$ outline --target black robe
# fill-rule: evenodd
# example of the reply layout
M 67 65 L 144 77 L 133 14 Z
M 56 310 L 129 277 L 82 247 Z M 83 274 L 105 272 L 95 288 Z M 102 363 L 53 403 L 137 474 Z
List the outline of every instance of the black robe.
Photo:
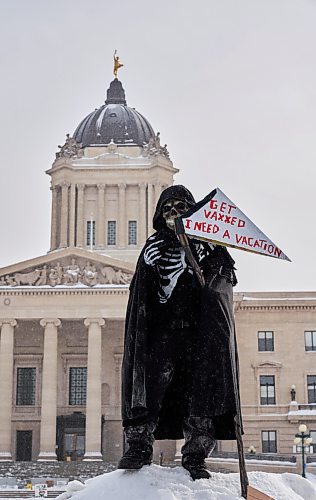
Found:
M 164 398 L 155 435 L 155 439 L 181 439 L 183 435 L 182 427 L 183 419 L 188 415 L 213 418 L 215 439 L 235 439 L 235 418 L 241 424 L 238 381 L 238 364 L 233 315 L 232 277 L 234 277 L 233 261 L 225 248 L 217 246 L 200 263 L 206 282 L 205 287 L 198 290 L 198 300 L 192 306 L 192 301 L 183 304 L 183 311 L 191 311 L 193 317 L 198 319 L 198 324 L 195 330 L 192 383 L 189 396 L 189 408 L 181 383 L 181 378 L 175 372 Z M 126 317 L 124 351 L 122 371 L 122 417 L 124 426 L 142 424 L 148 417 L 146 390 L 150 390 L 146 383 L 146 369 L 148 344 L 152 330 L 156 328 L 157 317 L 160 313 L 157 298 L 159 290 L 159 277 L 155 266 L 146 265 L 144 255 L 148 246 L 159 241 L 162 252 L 170 247 L 170 242 L 176 238 L 172 232 L 166 228 L 161 209 L 166 200 L 173 198 L 181 199 L 193 204 L 194 200 L 190 192 L 182 186 L 174 186 L 163 191 L 158 203 L 154 218 L 154 228 L 158 231 L 148 239 L 140 255 L 131 285 Z M 197 280 L 192 276 L 192 287 L 198 287 Z

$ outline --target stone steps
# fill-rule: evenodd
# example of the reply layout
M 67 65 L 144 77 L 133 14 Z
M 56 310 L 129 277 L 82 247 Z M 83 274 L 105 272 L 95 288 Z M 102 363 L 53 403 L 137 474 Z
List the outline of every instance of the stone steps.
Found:
M 0 499 L 15 499 L 34 498 L 35 494 L 35 492 L 34 491 L 16 490 L 15 491 L 11 490 L 10 491 L 0 490 Z M 55 498 L 62 493 L 63 493 L 63 491 L 51 490 L 53 491 L 48 491 L 47 497 L 45 498 Z
M 117 463 L 101 462 L 0 462 L 0 478 L 6 478 L 13 477 L 19 480 L 30 480 L 33 478 L 40 478 L 42 477 L 47 479 L 62 478 L 76 479 L 94 477 L 101 474 L 115 470 L 117 466 Z

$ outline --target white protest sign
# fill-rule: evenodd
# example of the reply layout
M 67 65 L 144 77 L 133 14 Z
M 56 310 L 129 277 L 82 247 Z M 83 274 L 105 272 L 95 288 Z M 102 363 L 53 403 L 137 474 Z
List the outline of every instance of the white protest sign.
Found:
M 216 188 L 200 202 L 195 205 L 181 217 L 185 233 L 189 236 L 223 245 L 272 257 L 289 261 L 291 261 L 229 198 L 218 188 Z
M 45 484 L 36 484 L 34 488 L 35 490 L 35 497 L 38 498 L 45 498 L 48 496 L 48 492 L 47 485 Z

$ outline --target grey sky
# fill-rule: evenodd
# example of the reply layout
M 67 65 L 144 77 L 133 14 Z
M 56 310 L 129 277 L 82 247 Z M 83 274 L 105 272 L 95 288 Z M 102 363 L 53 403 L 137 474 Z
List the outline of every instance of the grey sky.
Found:
M 46 253 L 49 247 L 50 209 L 49 177 L 43 172 L 51 166 L 58 144 L 63 144 L 67 132 L 73 133 L 81 119 L 104 102 L 106 89 L 112 78 L 112 55 L 116 47 L 124 66 L 120 73 L 128 103 L 147 117 L 155 131 L 161 131 L 162 144 L 166 142 L 175 166 L 180 169 L 175 182 L 188 185 L 198 200 L 218 185 L 294 262 L 290 263 L 237 251 L 232 251 L 238 270 L 239 290 L 316 290 L 316 269 L 314 263 L 316 240 L 315 230 L 316 94 L 315 48 L 316 44 L 316 2 L 309 0 L 163 0 L 155 3 L 146 1 L 68 0 L 41 1 L 1 0 L 2 27 L 0 45 L 2 77 L 0 82 L 1 114 L 0 217 L 0 267 Z

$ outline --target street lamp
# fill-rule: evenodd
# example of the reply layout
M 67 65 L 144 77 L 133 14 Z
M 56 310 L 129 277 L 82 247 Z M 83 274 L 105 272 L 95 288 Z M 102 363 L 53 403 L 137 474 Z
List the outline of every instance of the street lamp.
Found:
M 302 455 L 302 477 L 306 478 L 305 471 L 305 448 L 308 449 L 312 441 L 312 438 L 311 438 L 309 433 L 307 433 L 307 427 L 305 424 L 301 424 L 298 430 L 299 432 L 295 434 L 294 444 L 299 446 L 301 447 Z
M 296 401 L 296 386 L 293 384 L 291 387 L 291 392 L 290 390 L 291 395 L 291 399 L 292 403 L 294 401 Z

